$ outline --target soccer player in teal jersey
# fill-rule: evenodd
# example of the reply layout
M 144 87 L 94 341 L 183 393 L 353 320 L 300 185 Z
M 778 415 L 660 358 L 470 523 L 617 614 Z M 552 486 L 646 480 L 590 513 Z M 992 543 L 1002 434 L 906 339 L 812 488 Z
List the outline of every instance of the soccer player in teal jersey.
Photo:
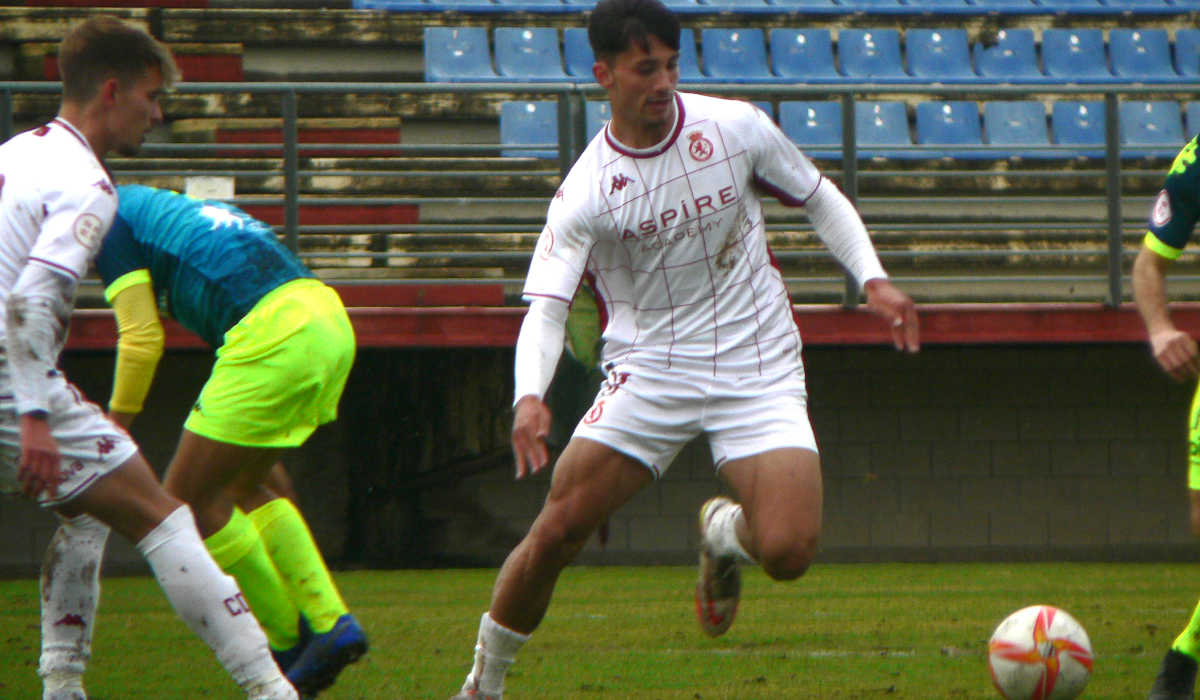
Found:
M 1194 137 L 1178 154 L 1168 172 L 1151 212 L 1147 233 L 1133 268 L 1133 285 L 1135 300 L 1146 326 L 1153 355 L 1164 371 L 1177 381 L 1194 381 L 1200 367 L 1197 343 L 1188 333 L 1176 327 L 1167 308 L 1165 285 L 1166 272 L 1170 263 L 1181 255 L 1200 218 L 1200 166 L 1197 162 L 1197 137 Z M 1192 699 L 1200 651 L 1200 605 L 1198 605 L 1185 629 L 1175 640 L 1166 654 L 1149 696 L 1151 700 Z M 1188 481 L 1192 532 L 1200 537 L 1200 388 L 1191 405 L 1189 427 L 1189 468 Z
M 310 696 L 330 685 L 340 670 L 367 650 L 366 636 L 342 600 L 302 516 L 290 500 L 270 487 L 286 477 L 276 459 L 284 448 L 300 446 L 319 425 L 333 420 L 355 353 L 354 333 L 338 294 L 320 281 L 279 241 L 271 227 L 231 205 L 138 185 L 119 186 L 119 209 L 95 262 L 116 315 L 120 336 L 110 415 L 127 428 L 141 409 L 164 347 L 160 313 L 173 318 L 216 348 L 217 362 L 184 426 L 183 435 L 164 479 L 168 490 L 192 505 L 205 543 L 220 566 L 236 578 L 265 631 L 277 661 L 302 694 Z

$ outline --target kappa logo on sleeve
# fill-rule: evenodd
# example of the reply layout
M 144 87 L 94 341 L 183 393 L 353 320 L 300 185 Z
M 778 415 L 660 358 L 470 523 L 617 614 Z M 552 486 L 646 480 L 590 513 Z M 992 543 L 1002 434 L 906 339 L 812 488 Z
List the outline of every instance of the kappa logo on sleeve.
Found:
M 1156 227 L 1161 227 L 1169 223 L 1172 217 L 1172 211 L 1169 196 L 1165 189 L 1159 192 L 1152 209 L 1151 216 L 1151 222 Z
M 110 196 L 115 196 L 115 191 L 111 184 L 105 179 L 101 179 L 94 183 L 93 182 L 93 186 L 97 187 Z
M 89 249 L 94 248 L 100 241 L 104 233 L 103 226 L 100 218 L 94 214 L 90 213 L 83 213 L 77 218 L 72 227 L 72 231 L 75 238 L 80 244 Z

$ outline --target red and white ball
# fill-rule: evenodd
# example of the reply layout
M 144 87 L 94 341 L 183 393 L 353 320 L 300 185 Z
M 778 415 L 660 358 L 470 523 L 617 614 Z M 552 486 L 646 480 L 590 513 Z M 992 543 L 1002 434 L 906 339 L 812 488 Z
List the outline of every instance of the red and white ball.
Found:
M 988 644 L 990 670 L 994 685 L 1006 700 L 1069 700 L 1079 696 L 1088 681 L 1093 665 L 1093 652 L 1086 630 L 1077 620 L 1064 611 L 1049 605 L 1035 605 L 1013 612 L 997 626 Z

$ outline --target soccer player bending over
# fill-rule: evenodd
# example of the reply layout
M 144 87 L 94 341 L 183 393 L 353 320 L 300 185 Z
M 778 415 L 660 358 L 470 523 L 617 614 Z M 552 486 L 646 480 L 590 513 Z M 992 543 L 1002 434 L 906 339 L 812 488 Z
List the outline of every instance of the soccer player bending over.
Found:
M 684 444 L 700 434 L 707 435 L 718 472 L 738 499 L 713 498 L 701 508 L 702 553 L 696 603 L 701 625 L 708 634 L 722 634 L 733 620 L 740 589 L 739 563 L 756 562 L 775 580 L 802 576 L 815 555 L 821 526 L 822 490 L 817 446 L 807 413 L 801 342 L 785 284 L 767 249 L 760 196 L 767 193 L 789 206 L 803 206 L 824 243 L 865 289 L 868 306 L 888 321 L 896 348 L 917 351 L 919 334 L 914 303 L 887 280 L 859 215 L 834 184 L 822 176 L 764 113 L 748 103 L 677 92 L 680 22 L 659 0 L 601 0 L 590 16 L 588 34 L 596 59 L 594 77 L 608 93 L 613 117 L 587 147 L 552 200 L 523 291 L 531 304 L 516 343 L 513 443 L 518 478 L 546 467 L 550 412 L 542 400 L 561 352 L 567 307 L 582 277 L 590 276 L 607 318 L 601 364 L 607 378 L 557 461 L 547 501 L 525 538 L 508 556 L 495 583 L 489 611 L 482 616 L 473 666 L 456 698 L 501 698 L 507 669 L 546 611 L 558 576 L 609 514 L 663 474 Z
M 271 227 L 231 205 L 140 185 L 121 185 L 117 215 L 95 261 L 118 321 L 119 343 L 109 415 L 127 428 L 141 410 L 163 351 L 164 332 L 158 307 L 217 349 L 217 361 L 185 423 L 180 442 L 164 478 L 168 490 L 191 505 L 208 549 L 222 569 L 234 576 L 263 627 L 278 664 L 302 695 L 313 695 L 331 685 L 342 668 L 367 652 L 367 637 L 341 597 L 301 513 L 285 495 L 286 476 L 278 459 L 283 449 L 301 446 L 318 426 L 333 420 L 356 352 L 352 326 L 337 293 L 319 280 L 279 240 Z
M 59 115 L 47 124 L 16 136 L 0 146 L 0 298 L 5 310 L 0 346 L 0 487 L 20 491 L 56 512 L 62 521 L 45 556 L 52 575 L 42 575 L 42 598 L 62 603 L 42 609 L 43 650 L 39 667 L 46 700 L 83 700 L 82 672 L 89 656 L 103 544 L 110 527 L 136 544 L 177 613 L 213 650 L 220 661 L 251 699 L 294 700 L 298 695 L 273 662 L 264 634 L 233 579 L 221 572 L 201 540 L 190 508 L 163 489 L 129 435 L 70 384 L 57 367 L 78 285 L 117 211 L 117 194 L 101 158 L 109 151 L 133 154 L 149 129 L 163 119 L 158 97 L 179 75 L 169 51 L 142 30 L 110 17 L 94 17 L 71 29 L 58 51 L 64 90 Z M 181 681 L 178 697 L 190 695 Z
M 1146 326 L 1153 355 L 1163 370 L 1176 381 L 1194 381 L 1200 371 L 1197 343 L 1188 333 L 1175 327 L 1167 307 L 1165 282 L 1168 265 L 1181 255 L 1200 217 L 1200 168 L 1197 164 L 1197 136 L 1193 138 L 1177 156 L 1169 170 L 1151 213 L 1146 236 L 1134 264 L 1132 277 L 1135 301 Z M 1187 626 L 1167 651 L 1149 696 L 1150 700 L 1191 700 L 1193 694 L 1200 650 L 1200 605 L 1198 605 Z M 1200 536 L 1200 387 L 1191 405 L 1189 438 L 1190 448 L 1188 483 L 1192 532 Z

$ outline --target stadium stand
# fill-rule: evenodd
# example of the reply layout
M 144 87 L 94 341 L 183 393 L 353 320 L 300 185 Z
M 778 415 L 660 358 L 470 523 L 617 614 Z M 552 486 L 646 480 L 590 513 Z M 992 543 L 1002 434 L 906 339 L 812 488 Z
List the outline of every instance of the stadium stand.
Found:
M 425 68 L 424 76 L 427 82 L 469 82 L 497 80 L 498 76 L 493 67 L 486 27 L 425 27 L 424 32 L 423 52 Z
M 695 34 L 693 30 L 685 27 L 681 29 L 680 42 L 680 52 L 678 65 L 680 72 L 680 82 L 685 83 L 703 82 L 707 80 L 700 68 Z
M 986 144 L 1004 147 L 1001 151 L 1009 157 L 1030 158 L 1044 158 L 1055 157 L 1059 154 L 1050 150 L 1049 129 L 1045 105 L 1038 101 L 1026 100 L 991 100 L 984 103 L 983 116 L 983 127 Z M 1036 150 L 1039 146 L 1044 150 Z
M 1187 101 L 1184 106 L 1185 137 L 1190 138 L 1200 132 L 1200 101 Z
M 1136 82 L 1167 82 L 1181 80 L 1173 66 L 1170 45 L 1166 29 L 1144 29 L 1114 28 L 1109 31 L 1108 51 L 1114 75 Z
M 972 101 L 924 101 L 917 104 L 915 110 L 916 140 L 919 145 L 932 146 L 979 147 L 983 145 L 980 115 L 977 102 Z M 965 160 L 994 157 L 994 153 L 984 152 L 977 148 L 956 148 L 932 151 L 932 157 L 947 157 Z
M 1051 28 L 1044 31 L 1042 35 L 1042 55 L 1045 74 L 1062 82 L 1084 83 L 1109 81 L 1114 78 L 1108 66 L 1108 60 L 1102 30 L 1094 28 Z
M 547 27 L 497 27 L 493 32 L 496 71 L 499 76 L 513 81 L 566 81 L 568 77 L 564 70 L 557 29 Z
M 563 30 L 563 56 L 567 74 L 573 78 L 589 81 L 594 80 L 592 69 L 595 62 L 594 55 L 588 40 L 586 27 L 570 27 Z
M 585 110 L 585 135 L 587 140 L 590 141 L 611 117 L 611 105 L 606 101 L 593 101 L 586 101 Z
M 770 29 L 769 37 L 771 68 L 775 75 L 785 78 L 814 82 L 838 81 L 843 79 L 835 66 L 833 44 L 829 29 Z
M 1200 77 L 1200 29 L 1190 28 L 1180 28 L 1175 31 L 1174 37 L 1174 65 L 1179 75 L 1184 78 L 1193 78 Z
M 884 82 L 909 81 L 912 77 L 904 72 L 901 52 L 899 31 L 895 29 L 873 28 L 869 29 L 846 29 L 839 32 L 838 43 L 838 55 L 842 73 L 848 80 Z
M 808 155 L 813 158 L 833 159 L 841 156 L 843 135 L 841 102 L 836 101 L 784 101 L 779 104 L 779 124 L 784 133 Z
M 558 127 L 557 103 L 553 101 L 512 101 L 501 104 L 500 121 L 500 140 L 502 145 L 510 147 L 500 152 L 505 157 L 557 158 Z M 513 146 L 542 146 L 535 149 L 514 149 Z M 555 144 L 555 148 L 546 148 L 546 144 Z
M 704 73 L 707 77 L 726 82 L 764 82 L 777 80 L 768 67 L 763 31 L 759 29 L 728 29 L 708 28 L 701 31 L 701 45 Z
M 1105 143 L 1105 118 L 1104 103 L 1100 101 L 1059 100 L 1053 103 L 1051 115 L 1051 127 L 1055 144 L 1074 147 L 1069 153 L 1077 157 L 1094 158 L 1102 157 Z
M 906 103 L 897 101 L 857 101 L 855 105 L 855 120 L 856 140 L 863 158 L 901 158 L 913 155 L 912 149 L 913 143 L 910 131 Z
M 965 29 L 908 29 L 905 34 L 908 71 L 914 78 L 931 82 L 961 82 L 978 80 L 979 76 L 972 67 L 967 35 Z
M 1166 158 L 1173 156 L 1184 142 L 1181 110 L 1178 102 L 1161 100 L 1150 101 L 1128 100 L 1119 104 L 1120 126 L 1120 140 L 1123 147 L 1123 155 L 1130 157 L 1156 156 Z
M 1039 68 L 1033 29 L 1024 28 L 1008 28 L 989 33 L 973 45 L 972 51 L 977 72 L 981 79 L 990 81 L 1019 83 L 1047 81 L 1047 78 Z

